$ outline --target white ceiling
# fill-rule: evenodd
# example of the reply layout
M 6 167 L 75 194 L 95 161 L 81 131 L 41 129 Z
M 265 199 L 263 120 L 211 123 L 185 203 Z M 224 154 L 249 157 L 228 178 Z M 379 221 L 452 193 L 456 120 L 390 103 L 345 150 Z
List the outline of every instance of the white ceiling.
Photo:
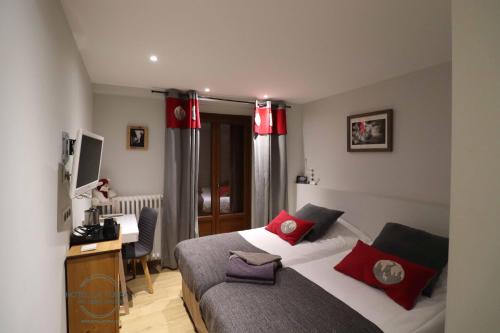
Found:
M 210 86 L 212 95 L 224 96 L 257 97 L 267 94 L 272 98 L 284 99 L 292 103 L 303 103 L 346 91 L 451 60 L 450 0 L 171 0 L 61 0 L 92 81 L 101 84 L 149 88 L 157 87 L 201 90 Z M 159 58 L 159 63 L 151 63 L 148 57 L 155 53 Z

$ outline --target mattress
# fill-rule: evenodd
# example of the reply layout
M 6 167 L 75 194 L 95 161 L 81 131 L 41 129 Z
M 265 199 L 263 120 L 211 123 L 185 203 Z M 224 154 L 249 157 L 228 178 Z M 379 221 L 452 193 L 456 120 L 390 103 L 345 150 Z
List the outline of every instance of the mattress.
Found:
M 333 269 L 334 266 L 344 258 L 348 251 L 331 256 L 295 265 L 292 268 L 346 304 L 376 325 L 386 333 L 414 332 L 419 333 L 435 333 L 444 331 L 444 318 L 446 299 L 446 272 L 443 272 L 431 298 L 421 296 L 412 310 L 407 311 L 385 295 L 383 291 L 373 288 Z

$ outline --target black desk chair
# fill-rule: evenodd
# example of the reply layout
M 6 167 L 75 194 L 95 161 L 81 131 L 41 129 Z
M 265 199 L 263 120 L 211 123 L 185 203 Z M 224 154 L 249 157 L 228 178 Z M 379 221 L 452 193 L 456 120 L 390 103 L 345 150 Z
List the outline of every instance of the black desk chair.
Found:
M 135 279 L 135 269 L 136 259 L 140 260 L 143 268 L 147 283 L 149 293 L 153 293 L 153 288 L 151 278 L 147 264 L 147 257 L 151 252 L 153 248 L 155 231 L 158 213 L 153 208 L 144 207 L 141 211 L 138 223 L 139 234 L 137 242 L 125 244 L 122 247 L 122 255 L 124 260 L 132 260 Z

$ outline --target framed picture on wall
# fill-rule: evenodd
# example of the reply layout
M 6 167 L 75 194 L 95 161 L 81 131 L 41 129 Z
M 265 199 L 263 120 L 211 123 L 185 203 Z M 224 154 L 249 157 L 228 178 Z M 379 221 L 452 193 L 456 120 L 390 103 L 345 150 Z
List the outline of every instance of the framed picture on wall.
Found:
M 347 152 L 389 152 L 393 150 L 393 109 L 384 110 L 347 116 Z
M 148 127 L 144 126 L 134 125 L 129 125 L 127 128 L 127 149 L 134 150 L 148 150 Z

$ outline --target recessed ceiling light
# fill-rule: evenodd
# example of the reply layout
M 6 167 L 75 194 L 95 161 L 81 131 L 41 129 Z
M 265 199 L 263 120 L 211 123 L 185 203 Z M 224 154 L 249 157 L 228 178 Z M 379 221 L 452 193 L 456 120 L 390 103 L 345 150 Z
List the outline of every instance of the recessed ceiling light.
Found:
M 210 87 L 209 89 L 208 87 L 203 90 L 206 92 L 210 92 Z
M 266 99 L 270 96 L 267 95 L 264 95 L 263 98 Z
M 149 59 L 150 59 L 151 62 L 156 62 L 158 61 L 158 57 L 155 55 L 151 55 Z

